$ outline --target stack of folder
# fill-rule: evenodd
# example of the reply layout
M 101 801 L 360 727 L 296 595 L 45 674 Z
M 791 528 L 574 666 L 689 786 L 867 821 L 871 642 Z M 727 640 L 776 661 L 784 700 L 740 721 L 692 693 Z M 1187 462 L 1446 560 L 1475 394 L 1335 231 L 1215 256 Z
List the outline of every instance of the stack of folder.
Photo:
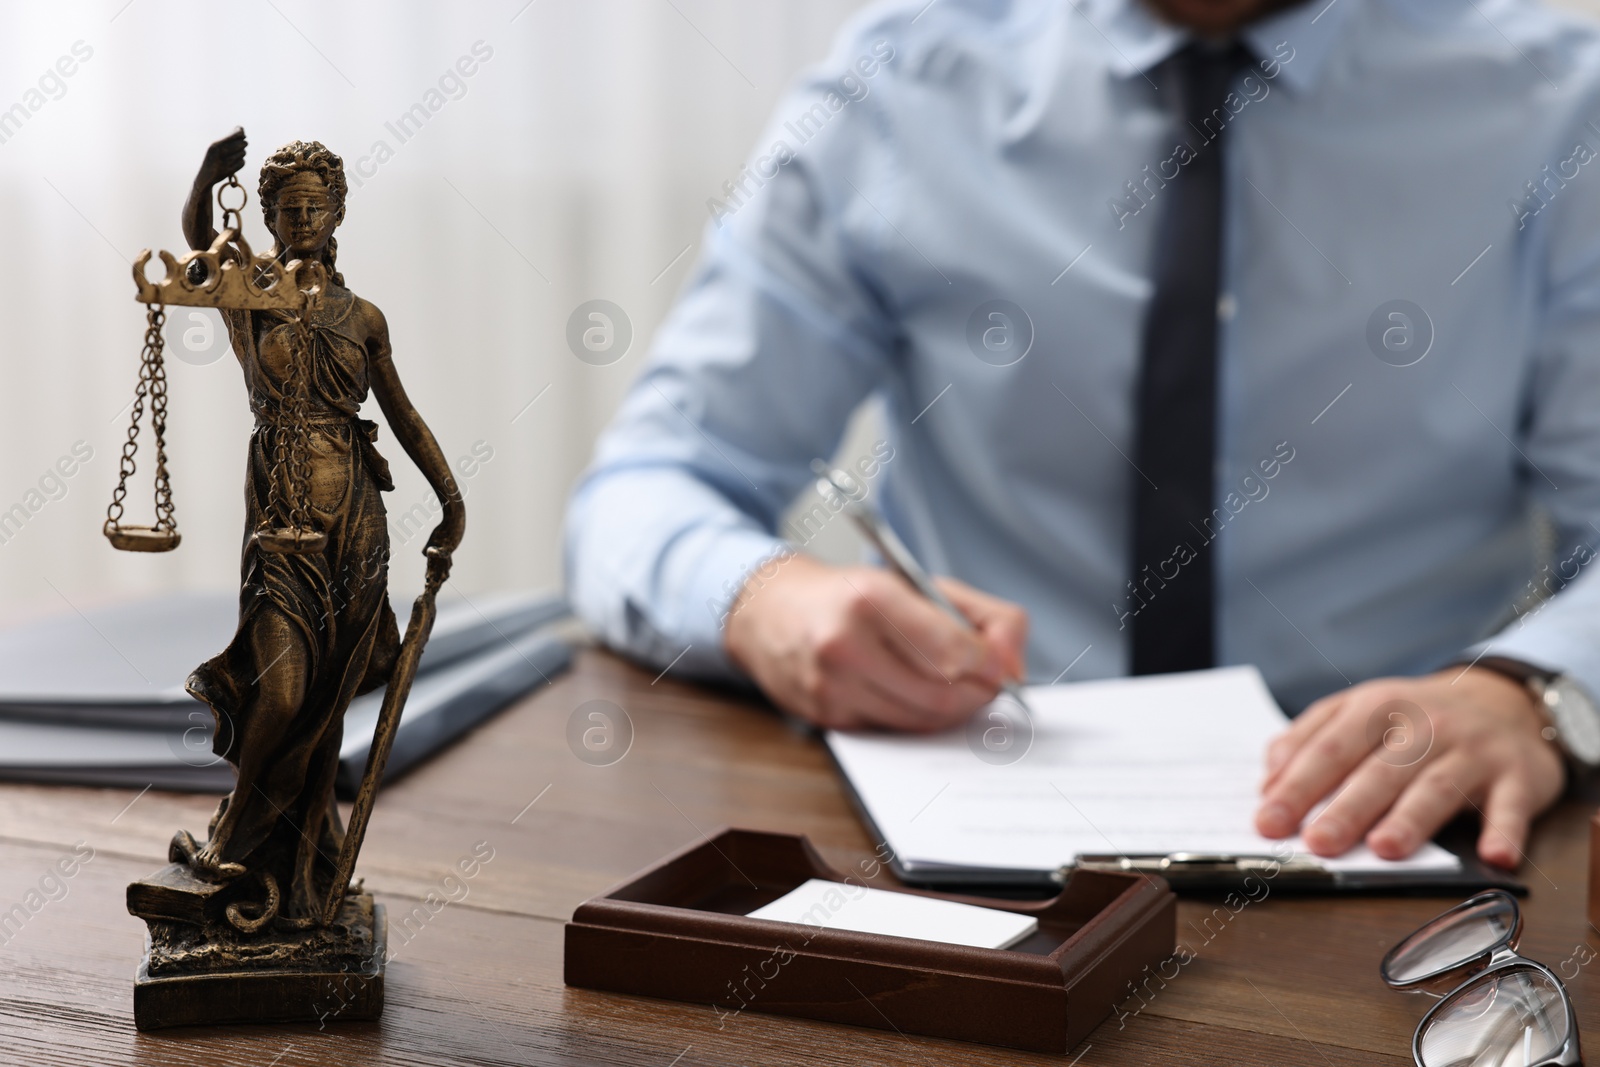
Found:
M 228 645 L 236 627 L 238 603 L 234 593 L 182 593 L 61 617 L 0 631 L 0 779 L 82 785 L 223 792 L 233 788 L 233 769 L 212 752 L 213 714 L 187 694 L 182 686 L 190 671 Z M 386 779 L 395 777 L 524 694 L 558 675 L 570 663 L 571 647 L 549 628 L 569 614 L 561 598 L 545 594 L 513 593 L 442 603 L 386 766 Z M 340 795 L 352 795 L 364 770 L 383 695 L 382 688 L 354 700 L 346 714 L 338 783 Z M 402 631 L 410 606 L 394 604 Z

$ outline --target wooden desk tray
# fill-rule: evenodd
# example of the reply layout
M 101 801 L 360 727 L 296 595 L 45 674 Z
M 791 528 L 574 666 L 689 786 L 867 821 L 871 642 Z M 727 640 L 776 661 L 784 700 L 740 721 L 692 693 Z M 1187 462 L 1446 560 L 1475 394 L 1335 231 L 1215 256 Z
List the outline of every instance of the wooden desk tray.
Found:
M 1073 873 L 1059 895 L 1045 902 L 1000 901 L 911 890 L 828 867 L 805 837 L 743 829 L 721 829 L 703 843 L 685 849 L 578 907 L 565 929 L 564 979 L 571 986 L 708 1004 L 718 1014 L 719 1028 L 729 1015 L 748 1010 L 1062 1054 L 1084 1039 L 1131 992 L 1141 974 L 1175 951 L 1175 896 L 1161 878 L 1083 871 Z M 993 950 L 748 918 L 745 913 L 771 902 L 813 877 L 969 903 L 1037 916 L 1039 931 L 1013 949 Z

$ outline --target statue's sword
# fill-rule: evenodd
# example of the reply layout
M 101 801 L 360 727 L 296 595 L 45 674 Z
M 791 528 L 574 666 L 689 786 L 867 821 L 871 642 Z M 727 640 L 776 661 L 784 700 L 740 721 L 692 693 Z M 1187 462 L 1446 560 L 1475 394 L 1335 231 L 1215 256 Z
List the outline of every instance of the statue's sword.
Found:
M 429 554 L 425 588 L 413 604 L 405 636 L 387 686 L 361 784 L 356 796 L 322 918 L 324 925 L 332 925 L 339 916 L 391 749 L 422 652 L 435 621 L 437 591 L 449 575 L 448 557 L 442 558 Z

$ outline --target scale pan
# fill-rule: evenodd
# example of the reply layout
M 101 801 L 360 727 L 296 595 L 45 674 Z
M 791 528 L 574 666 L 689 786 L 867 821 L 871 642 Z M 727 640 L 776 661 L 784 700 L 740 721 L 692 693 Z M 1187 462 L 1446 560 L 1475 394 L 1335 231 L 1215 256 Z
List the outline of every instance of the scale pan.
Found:
M 120 526 L 107 524 L 104 529 L 105 535 L 116 550 L 138 552 L 165 552 L 177 548 L 181 541 L 181 535 L 174 529 L 144 526 Z
M 313 529 L 294 527 L 259 529 L 255 534 L 255 539 L 263 551 L 279 554 L 305 555 L 319 553 L 326 547 L 327 534 Z

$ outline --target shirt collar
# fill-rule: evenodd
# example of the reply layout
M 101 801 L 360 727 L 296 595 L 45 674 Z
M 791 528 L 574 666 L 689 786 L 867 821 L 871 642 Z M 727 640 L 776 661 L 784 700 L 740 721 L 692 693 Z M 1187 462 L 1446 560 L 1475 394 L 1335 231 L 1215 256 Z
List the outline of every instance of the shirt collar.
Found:
M 1247 27 L 1242 34 L 1260 59 L 1278 58 L 1277 47 L 1285 41 L 1293 50 L 1292 59 L 1281 63 L 1280 76 L 1294 91 L 1301 92 L 1314 88 L 1332 50 L 1360 0 L 1308 0 Z M 1142 0 L 1071 0 L 1070 6 L 1109 47 L 1111 70 L 1119 77 L 1144 76 L 1191 40 L 1189 32 L 1162 21 Z

